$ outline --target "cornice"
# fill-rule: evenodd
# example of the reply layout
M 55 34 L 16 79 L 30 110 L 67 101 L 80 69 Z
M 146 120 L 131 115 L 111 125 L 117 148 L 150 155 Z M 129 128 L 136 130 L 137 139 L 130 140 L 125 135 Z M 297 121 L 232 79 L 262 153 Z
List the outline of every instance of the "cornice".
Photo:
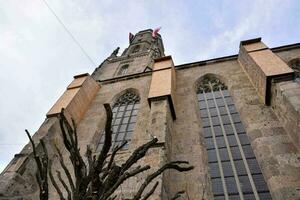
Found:
M 151 52 L 149 51 L 145 51 L 147 52 L 140 52 L 124 56 L 120 56 L 115 58 L 107 59 L 108 63 L 112 63 L 122 61 L 127 59 L 139 57 L 146 56 Z

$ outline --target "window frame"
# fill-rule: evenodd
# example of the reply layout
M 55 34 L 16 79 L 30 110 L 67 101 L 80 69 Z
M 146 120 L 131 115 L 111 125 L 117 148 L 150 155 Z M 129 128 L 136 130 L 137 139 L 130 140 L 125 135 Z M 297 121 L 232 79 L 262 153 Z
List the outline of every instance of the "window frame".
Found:
M 251 195 L 258 199 L 261 195 L 265 195 L 271 199 L 271 197 L 263 176 L 254 154 L 249 140 L 233 101 L 226 86 L 220 81 L 215 78 L 206 78 L 198 84 L 197 93 L 197 98 L 200 111 L 200 117 L 202 122 L 204 141 L 206 145 L 208 160 L 208 165 L 211 172 L 211 178 L 214 198 L 217 199 L 223 197 L 230 198 L 236 196 L 242 198 Z M 240 171 L 240 166 L 238 166 L 237 162 L 242 162 L 243 165 L 246 172 Z M 254 176 L 258 176 L 261 185 L 257 185 L 253 177 Z M 223 120 L 225 115 L 230 119 Z M 264 191 L 259 188 L 264 186 Z
M 122 145 L 127 140 L 127 144 L 122 148 L 122 150 L 126 150 L 129 148 L 129 144 L 131 140 L 136 124 L 138 117 L 138 113 L 140 105 L 140 98 L 136 93 L 129 91 L 127 91 L 127 92 L 120 96 L 117 100 L 112 107 L 113 116 L 112 121 L 112 148 L 117 148 L 115 147 Z M 102 132 L 98 143 L 96 152 L 100 152 L 103 146 L 105 135 L 103 130 Z

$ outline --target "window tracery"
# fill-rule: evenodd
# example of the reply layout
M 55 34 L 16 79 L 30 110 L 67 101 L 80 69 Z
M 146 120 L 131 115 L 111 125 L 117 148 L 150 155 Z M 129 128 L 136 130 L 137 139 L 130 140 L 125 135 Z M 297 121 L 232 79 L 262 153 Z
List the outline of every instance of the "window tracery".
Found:
M 227 86 L 217 78 L 212 76 L 204 76 L 202 81 L 198 83 L 197 88 L 197 93 L 204 92 L 216 91 L 220 89 L 223 90 L 227 89 Z
M 254 154 L 249 140 L 245 130 L 226 85 L 214 76 L 205 76 L 197 85 L 197 95 L 202 123 L 203 129 L 203 133 L 208 156 L 208 167 L 209 165 L 213 194 L 215 199 L 271 199 L 269 191 Z

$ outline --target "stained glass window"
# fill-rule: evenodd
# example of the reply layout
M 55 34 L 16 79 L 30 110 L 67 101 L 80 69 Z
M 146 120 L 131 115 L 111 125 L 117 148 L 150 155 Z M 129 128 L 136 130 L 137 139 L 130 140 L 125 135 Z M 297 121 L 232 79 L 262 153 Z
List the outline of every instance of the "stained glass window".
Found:
M 114 147 L 118 145 L 120 146 L 124 141 L 128 141 L 127 145 L 122 149 L 126 149 L 128 148 L 128 144 L 131 140 L 132 135 L 134 130 L 135 124 L 137 120 L 137 115 L 140 103 L 140 99 L 138 95 L 133 92 L 129 91 L 124 94 L 120 97 L 118 99 L 112 108 L 113 115 L 112 126 L 113 133 L 112 136 L 112 147 Z M 104 133 L 102 133 L 101 136 L 99 144 L 96 151 L 100 151 L 102 149 L 104 142 Z
M 271 198 L 268 188 L 254 154 L 251 145 L 233 101 L 226 86 L 218 79 L 214 77 L 206 77 L 198 84 L 197 91 L 197 95 L 203 127 L 203 133 L 208 155 L 208 162 L 211 178 L 213 194 L 215 199 L 262 199 L 267 200 Z

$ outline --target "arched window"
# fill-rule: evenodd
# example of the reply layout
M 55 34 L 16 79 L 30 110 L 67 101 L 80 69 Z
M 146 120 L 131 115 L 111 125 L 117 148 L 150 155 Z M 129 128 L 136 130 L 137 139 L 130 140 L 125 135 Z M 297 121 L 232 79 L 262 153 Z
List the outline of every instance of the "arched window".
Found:
M 132 53 L 136 53 L 139 52 L 140 48 L 140 45 L 137 45 L 133 47 Z
M 129 65 L 127 64 L 125 65 L 123 65 L 120 69 L 118 73 L 118 75 L 126 75 L 128 71 Z
M 290 61 L 289 61 L 288 65 L 295 71 L 295 80 L 300 83 L 300 58 L 295 58 L 297 59 L 294 59 Z
M 248 138 L 233 101 L 225 84 L 215 77 L 211 76 L 206 76 L 198 83 L 197 90 L 197 96 L 199 104 L 205 142 L 208 155 L 208 165 L 209 165 L 213 194 L 215 199 L 271 199 L 268 188 L 254 154 Z
M 127 145 L 123 148 L 126 149 L 128 148 L 128 144 L 131 140 L 131 137 L 134 130 L 135 124 L 137 120 L 137 115 L 139 107 L 140 99 L 138 95 L 130 91 L 128 91 L 120 97 L 118 99 L 114 105 L 113 106 L 112 110 L 113 114 L 112 127 L 113 132 L 112 137 L 112 147 L 114 147 L 118 145 L 120 146 L 124 141 L 128 141 Z M 104 143 L 104 134 L 103 132 L 97 149 L 98 153 L 102 148 Z

